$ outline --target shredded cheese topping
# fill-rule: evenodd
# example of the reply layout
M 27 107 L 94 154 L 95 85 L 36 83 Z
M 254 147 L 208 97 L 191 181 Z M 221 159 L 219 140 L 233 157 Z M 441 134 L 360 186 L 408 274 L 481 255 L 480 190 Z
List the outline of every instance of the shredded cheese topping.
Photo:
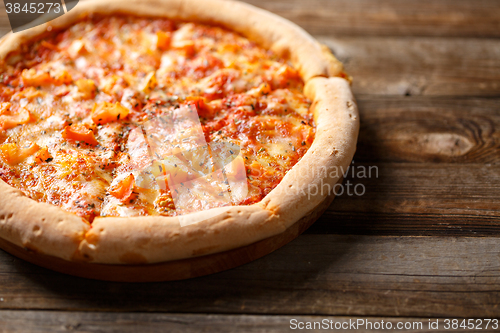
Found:
M 252 204 L 263 199 L 301 158 L 313 142 L 315 132 L 309 101 L 302 93 L 303 83 L 296 70 L 286 61 L 239 35 L 219 27 L 160 19 L 117 15 L 108 17 L 89 17 L 63 31 L 55 32 L 41 39 L 24 45 L 4 61 L 0 78 L 0 178 L 35 200 L 53 204 L 91 221 L 97 216 L 179 215 L 190 211 L 176 209 L 181 203 L 195 211 L 227 204 Z M 172 180 L 180 184 L 193 179 L 192 173 L 212 174 L 189 193 L 202 196 L 211 190 L 214 195 L 195 201 L 185 196 L 175 196 Z M 172 158 L 173 154 L 189 155 L 190 160 L 183 164 Z M 190 123 L 183 120 L 185 112 L 193 112 L 198 117 Z M 225 173 L 213 176 L 217 171 L 216 155 L 222 164 L 217 168 Z M 223 179 L 222 185 L 213 186 L 216 177 Z M 222 197 L 229 195 L 229 199 L 223 202 L 217 199 L 217 193 Z M 174 126 L 182 126 L 182 131 L 171 132 Z M 208 151 L 213 164 L 206 164 Z M 170 124 L 167 119 L 179 119 Z M 169 182 L 158 181 L 167 177 Z

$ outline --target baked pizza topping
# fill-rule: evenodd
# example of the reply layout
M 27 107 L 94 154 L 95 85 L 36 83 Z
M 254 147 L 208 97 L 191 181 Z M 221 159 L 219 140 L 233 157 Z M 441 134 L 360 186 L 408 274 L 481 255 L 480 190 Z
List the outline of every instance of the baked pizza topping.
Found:
M 25 45 L 6 59 L 0 79 L 0 178 L 35 200 L 51 203 L 91 221 L 97 216 L 177 215 L 224 205 L 252 204 L 262 200 L 300 159 L 312 144 L 315 132 L 309 101 L 302 93 L 303 83 L 296 70 L 286 61 L 239 35 L 219 27 L 167 20 L 118 15 L 105 17 L 91 16 L 63 31 L 52 33 L 39 40 Z

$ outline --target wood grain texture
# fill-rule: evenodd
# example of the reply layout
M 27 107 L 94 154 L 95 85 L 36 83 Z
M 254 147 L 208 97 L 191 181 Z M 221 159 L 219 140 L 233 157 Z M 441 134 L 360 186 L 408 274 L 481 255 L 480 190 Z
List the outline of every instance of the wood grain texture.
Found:
M 384 37 L 346 37 L 340 36 L 333 38 L 325 36 L 316 36 L 319 41 L 327 45 L 345 66 L 347 72 L 354 78 L 353 91 L 355 95 L 366 94 L 412 96 L 420 95 L 429 96 L 473 96 L 500 97 L 500 39 L 458 38 Z
M 500 37 L 500 6 L 497 0 L 427 0 L 423 1 L 401 0 L 311 0 L 306 1 L 296 0 L 244 0 L 244 1 L 282 16 L 300 25 L 312 34 L 336 36 L 426 36 L 461 37 Z M 4 6 L 0 6 L 0 35 L 7 33 L 10 28 Z
M 302 331 L 311 332 L 324 332 L 333 331 L 330 327 L 339 327 L 335 331 L 343 332 L 354 331 L 353 326 L 359 332 L 394 332 L 394 328 L 407 326 L 407 331 L 418 333 L 431 332 L 443 333 L 457 330 L 445 329 L 446 322 L 442 319 L 415 318 L 359 317 L 307 316 L 263 315 L 224 315 L 140 313 L 123 313 L 66 312 L 46 311 L 19 311 L 5 310 L 0 315 L 0 332 L 66 332 L 70 331 L 87 332 L 118 332 L 122 333 L 135 332 L 145 333 L 162 331 L 172 333 L 209 332 L 224 333 L 234 332 L 245 333 L 263 333 L 288 332 L 293 327 L 310 324 L 313 329 Z M 497 332 L 490 323 L 487 330 L 485 322 L 473 320 L 473 327 L 479 329 L 483 332 Z M 431 321 L 433 325 L 437 322 L 436 330 L 428 328 Z M 375 329 L 382 326 L 386 329 Z
M 0 0 L 1 5 L 0 6 L 0 36 L 2 36 L 11 31 L 11 29 L 10 25 L 6 11 L 3 0 Z
M 379 97 L 361 96 L 357 98 L 360 111 L 361 126 L 355 161 L 369 163 L 393 162 L 444 163 L 459 163 L 467 165 L 474 163 L 481 163 L 495 165 L 500 164 L 500 99 L 490 98 L 474 99 L 470 98 L 442 97 Z
M 0 309 L 34 309 L 110 311 L 132 311 L 192 313 L 226 313 L 308 315 L 332 315 L 442 317 L 500 317 L 499 265 L 500 245 L 498 238 L 402 237 L 318 235 L 303 235 L 279 250 L 261 259 L 235 269 L 205 277 L 182 281 L 165 283 L 134 284 L 103 282 L 71 277 L 37 267 L 0 252 Z
M 500 231 L 500 114 L 500 100 L 492 98 L 474 99 L 468 98 L 406 97 L 388 97 L 360 96 L 358 102 L 360 111 L 361 127 L 357 151 L 351 168 L 344 182 L 344 191 L 349 187 L 354 194 L 354 186 L 358 186 L 358 193 L 364 192 L 363 196 L 343 194 L 338 197 L 326 213 L 309 229 L 308 233 L 374 234 L 387 235 L 456 235 L 477 236 L 498 235 Z
M 484 236 L 500 234 L 500 168 L 496 165 L 470 164 L 448 164 L 382 163 L 368 164 L 354 163 L 356 173 L 363 167 L 377 166 L 379 176 L 368 178 L 352 177 L 352 173 L 344 182 L 344 188 L 347 192 L 347 182 L 351 183 L 351 194 L 355 186 L 363 185 L 365 192 L 362 196 L 344 194 L 337 197 L 327 212 L 306 232 L 312 234 L 329 233 L 333 234 L 410 235 L 422 236 L 427 235 Z M 362 191 L 358 186 L 358 194 Z
M 364 178 L 348 176 L 346 181 L 364 184 L 366 193 L 362 196 L 341 195 L 307 233 L 271 255 L 233 270 L 190 280 L 166 283 L 136 284 L 101 282 L 66 276 L 29 264 L 0 251 L 0 331 L 11 331 L 19 328 L 39 332 L 76 330 L 85 331 L 153 331 L 186 332 L 203 330 L 217 332 L 279 332 L 287 330 L 290 316 L 312 320 L 329 316 L 381 316 L 385 321 L 438 317 L 500 317 L 500 238 L 463 236 L 500 236 L 500 45 L 500 3 L 495 0 L 308 0 L 246 0 L 251 3 L 291 19 L 330 47 L 354 77 L 353 89 L 361 111 L 361 129 L 355 166 L 378 166 L 378 177 Z M 4 9 L 0 5 L 0 36 L 10 30 Z M 403 237 L 399 235 L 453 235 L 462 237 Z M 337 234 L 386 235 L 393 236 L 351 236 Z
M 312 0 L 305 1 L 299 0 L 244 0 L 249 3 L 280 15 L 298 24 L 311 33 L 316 35 L 347 36 L 361 35 L 368 36 L 382 35 L 387 36 L 435 36 L 458 37 L 500 37 L 500 4 L 494 0 L 426 0 L 422 1 L 402 0 Z

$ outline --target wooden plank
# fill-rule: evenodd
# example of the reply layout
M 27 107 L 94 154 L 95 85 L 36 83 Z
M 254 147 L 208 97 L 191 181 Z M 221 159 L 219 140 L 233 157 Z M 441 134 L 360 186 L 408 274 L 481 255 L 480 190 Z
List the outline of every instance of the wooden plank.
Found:
M 496 37 L 500 37 L 500 6 L 497 0 L 426 0 L 422 1 L 404 0 L 312 0 L 305 1 L 299 0 L 244 0 L 247 2 L 280 15 L 300 25 L 313 34 L 347 36 L 361 35 L 408 36 Z
M 353 35 L 418 36 L 488 37 L 500 37 L 500 6 L 496 0 L 479 0 L 475 1 L 461 0 L 416 1 L 408 0 L 403 1 L 397 0 L 311 0 L 306 2 L 298 0 L 246 0 L 246 2 L 271 11 L 295 22 L 313 34 L 353 36 Z M 10 29 L 4 7 L 0 5 L 0 35 L 7 33 Z
M 347 175 L 343 188 L 346 192 L 350 181 L 351 194 L 358 185 L 357 193 L 364 192 L 362 196 L 344 194 L 337 197 L 325 215 L 316 222 L 308 233 L 319 233 L 406 235 L 462 235 L 477 236 L 500 235 L 500 134 L 497 130 L 500 126 L 500 99 L 469 99 L 418 97 L 384 97 L 362 96 L 358 99 L 361 115 L 361 127 L 355 161 Z M 340 193 L 340 186 L 335 192 Z
M 152 332 L 186 333 L 202 331 L 208 333 L 242 332 L 271 333 L 298 330 L 303 326 L 307 332 L 337 331 L 342 332 L 354 331 L 359 332 L 399 332 L 403 331 L 420 332 L 447 332 L 456 330 L 444 328 L 453 325 L 453 322 L 445 322 L 445 319 L 431 318 L 420 318 L 354 317 L 263 315 L 198 315 L 150 313 L 102 313 L 80 312 L 34 311 L 19 311 L 5 310 L 0 313 L 0 332 L 65 332 L 69 331 L 90 332 L 139 332 L 143 333 Z M 489 323 L 488 329 L 485 321 L 471 320 L 472 327 L 483 332 L 498 332 L 493 327 L 497 327 L 497 322 Z M 463 319 L 457 322 L 459 326 Z M 465 320 L 465 326 L 469 321 Z
M 0 6 L 0 36 L 2 36 L 11 31 L 11 29 L 10 25 L 4 4 L 3 0 L 0 0 L 2 3 Z
M 496 0 L 427 0 L 423 1 L 403 0 L 312 0 L 305 1 L 297 0 L 244 0 L 249 3 L 280 15 L 298 24 L 313 34 L 324 35 L 351 36 L 367 35 L 372 36 L 417 36 L 470 37 L 500 37 L 500 6 Z M 0 35 L 7 33 L 10 29 L 4 6 L 0 6 Z
M 315 36 L 323 43 L 329 46 L 337 57 L 345 64 L 346 71 L 354 77 L 353 90 L 355 94 L 401 95 L 450 96 L 500 96 L 500 40 L 496 39 L 453 38 L 426 38 L 364 37 L 335 37 Z
M 381 97 L 359 96 L 357 100 L 359 104 L 361 125 L 357 151 L 355 161 L 369 163 L 392 162 L 447 163 L 480 163 L 496 165 L 500 162 L 500 99 L 475 99 L 416 97 Z
M 418 236 L 431 235 L 479 236 L 500 235 L 500 167 L 496 165 L 470 164 L 425 164 L 403 163 L 378 163 L 370 164 L 354 163 L 354 178 L 351 172 L 344 182 L 344 186 L 335 188 L 336 193 L 345 192 L 336 198 L 325 214 L 306 232 L 312 234 L 343 234 L 414 235 Z M 377 167 L 378 179 L 374 168 L 371 178 L 362 178 L 355 176 L 373 166 Z M 352 195 L 347 195 L 348 187 Z M 356 186 L 358 195 L 354 192 Z
M 51 309 L 107 311 L 163 311 L 183 313 L 227 313 L 309 315 L 330 315 L 438 317 L 500 317 L 500 275 L 499 264 L 500 243 L 498 238 L 400 237 L 321 235 L 303 235 L 283 248 L 259 260 L 232 270 L 205 277 L 176 282 L 162 283 L 136 284 L 101 282 L 66 276 L 30 265 L 0 251 L 0 309 Z

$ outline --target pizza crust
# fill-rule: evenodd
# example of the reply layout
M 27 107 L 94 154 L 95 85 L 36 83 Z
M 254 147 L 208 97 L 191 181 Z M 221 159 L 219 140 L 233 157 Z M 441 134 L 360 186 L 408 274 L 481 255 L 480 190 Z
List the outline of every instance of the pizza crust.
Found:
M 21 191 L 10 186 L 0 179 L 0 191 L 2 198 L 0 201 L 0 237 L 22 247 L 32 251 L 54 256 L 67 260 L 71 260 L 78 252 L 79 243 L 84 239 L 85 234 L 90 228 L 89 224 L 79 217 L 64 211 L 58 207 L 45 203 L 37 202 L 25 196 Z
M 356 105 L 347 80 L 335 76 L 344 76 L 342 65 L 322 46 L 299 27 L 275 15 L 242 3 L 223 0 L 126 0 L 94 0 L 81 2 L 70 12 L 46 24 L 14 34 L 10 33 L 0 41 L 0 59 L 4 59 L 24 43 L 44 33 L 49 25 L 55 28 L 64 28 L 91 12 L 107 14 L 114 13 L 134 14 L 140 16 L 162 16 L 175 19 L 219 24 L 239 33 L 284 57 L 289 58 L 306 83 L 304 93 L 313 102 L 312 109 L 317 126 L 315 140 L 303 158 L 288 172 L 279 185 L 260 202 L 249 206 L 235 206 L 190 214 L 189 218 L 213 216 L 200 222 L 181 227 L 178 217 L 165 217 L 157 216 L 124 218 L 118 217 L 96 218 L 91 226 L 80 218 L 49 204 L 36 202 L 0 180 L 0 237 L 16 245 L 66 260 L 113 264 L 136 264 L 155 263 L 216 253 L 247 245 L 283 232 L 304 216 L 312 211 L 330 195 L 332 189 L 350 163 L 354 154 L 359 127 L 359 118 Z

